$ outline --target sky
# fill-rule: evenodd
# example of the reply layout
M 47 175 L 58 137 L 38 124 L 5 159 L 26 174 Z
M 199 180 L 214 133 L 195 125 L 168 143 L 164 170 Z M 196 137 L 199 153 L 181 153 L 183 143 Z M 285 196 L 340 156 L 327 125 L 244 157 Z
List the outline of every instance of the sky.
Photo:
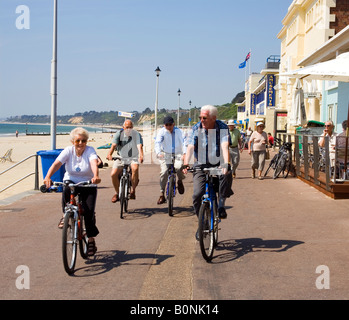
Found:
M 244 90 L 244 82 L 249 72 L 260 72 L 265 66 L 267 57 L 280 54 L 281 43 L 277 36 L 282 27 L 282 21 L 292 0 L 83 0 L 58 0 L 57 115 L 67 115 L 91 111 L 143 111 L 146 107 L 154 110 L 157 84 L 155 69 L 159 66 L 161 70 L 159 81 L 158 108 L 174 109 L 192 106 L 200 107 L 207 104 L 219 105 L 231 102 L 236 94 Z M 53 0 L 0 0 L 0 119 L 12 116 L 29 115 L 51 115 L 50 87 L 53 33 Z M 250 65 L 243 69 L 237 68 L 251 49 Z M 178 98 L 178 88 L 182 92 Z

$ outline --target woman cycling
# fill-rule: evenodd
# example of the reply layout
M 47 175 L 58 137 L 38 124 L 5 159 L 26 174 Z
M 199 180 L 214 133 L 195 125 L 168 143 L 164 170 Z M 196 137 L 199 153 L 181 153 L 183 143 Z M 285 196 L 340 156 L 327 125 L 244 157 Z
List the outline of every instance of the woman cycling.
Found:
M 63 181 L 66 182 L 76 183 L 90 180 L 93 184 L 97 184 L 101 182 L 99 175 L 99 170 L 97 164 L 98 157 L 93 147 L 87 146 L 87 141 L 89 137 L 89 132 L 82 128 L 75 128 L 70 132 L 71 141 L 73 145 L 65 148 L 56 159 L 48 171 L 43 181 L 48 189 L 52 184 L 51 177 L 64 163 L 66 171 L 64 175 Z M 95 215 L 95 209 L 97 194 L 97 187 L 91 187 L 85 188 L 83 187 L 77 187 L 76 192 L 80 194 L 80 199 L 82 203 L 84 214 L 87 236 L 89 238 L 88 249 L 88 255 L 90 256 L 94 255 L 97 249 L 95 243 L 94 237 L 98 235 L 99 232 L 96 226 Z M 65 185 L 62 195 L 62 208 L 64 213 L 65 204 L 70 201 L 70 188 Z M 58 227 L 61 228 L 63 227 L 64 218 L 62 218 L 59 223 Z

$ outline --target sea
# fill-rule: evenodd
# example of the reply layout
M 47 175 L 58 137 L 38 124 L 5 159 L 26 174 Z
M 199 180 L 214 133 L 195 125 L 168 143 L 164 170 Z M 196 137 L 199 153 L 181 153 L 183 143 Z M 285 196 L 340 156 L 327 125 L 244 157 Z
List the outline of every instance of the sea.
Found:
M 46 134 L 50 133 L 51 129 L 50 124 L 28 124 L 8 123 L 0 122 L 0 137 L 11 136 L 15 136 L 17 130 L 20 135 L 26 135 L 26 133 L 31 134 L 41 134 L 45 133 Z M 79 126 L 69 125 L 56 125 L 56 134 L 69 134 L 71 130 Z M 81 126 L 91 133 L 102 132 L 102 128 L 97 127 Z

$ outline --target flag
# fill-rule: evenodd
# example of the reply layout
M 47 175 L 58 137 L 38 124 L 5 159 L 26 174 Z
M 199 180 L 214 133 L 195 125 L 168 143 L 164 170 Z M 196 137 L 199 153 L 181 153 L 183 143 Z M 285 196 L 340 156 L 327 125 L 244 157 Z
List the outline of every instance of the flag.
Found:
M 238 68 L 245 68 L 246 66 L 246 60 L 238 66 L 240 67 Z
M 251 52 L 249 52 L 246 57 L 244 62 L 239 65 L 239 68 L 245 68 L 246 66 L 246 62 L 250 59 L 251 55 Z

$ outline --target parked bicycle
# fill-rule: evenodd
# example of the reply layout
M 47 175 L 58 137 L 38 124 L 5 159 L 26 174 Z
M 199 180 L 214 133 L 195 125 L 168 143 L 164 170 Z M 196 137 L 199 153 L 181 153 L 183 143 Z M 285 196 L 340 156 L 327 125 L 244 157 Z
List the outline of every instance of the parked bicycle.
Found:
M 132 160 L 132 158 L 128 158 L 128 159 L 117 156 L 118 157 L 113 157 L 113 160 L 117 160 L 117 159 L 121 160 L 125 163 L 124 164 L 121 177 L 120 180 L 119 190 L 120 208 L 120 218 L 123 219 L 123 216 L 124 212 L 128 213 L 128 200 L 130 199 L 131 185 L 131 177 L 132 173 L 130 164 Z
M 77 245 L 79 245 L 80 256 L 84 259 L 88 259 L 88 239 L 85 226 L 84 216 L 79 194 L 76 194 L 76 187 L 98 187 L 89 181 L 84 181 L 76 184 L 70 183 L 68 185 L 70 189 L 70 201 L 66 205 L 64 211 L 64 221 L 62 237 L 62 255 L 64 268 L 67 273 L 71 275 L 74 271 L 77 257 Z M 66 184 L 62 182 L 54 182 L 49 191 L 54 191 Z
M 275 179 L 280 176 L 281 173 L 283 177 L 283 178 L 287 178 L 288 175 L 291 168 L 292 160 L 292 144 L 289 142 L 282 142 L 282 140 L 278 138 L 273 139 L 281 146 L 278 153 L 274 155 L 266 171 L 265 170 L 264 178 L 272 168 L 274 170 L 273 175 L 273 179 Z
M 217 200 L 218 198 L 214 186 L 214 179 L 223 174 L 222 169 L 215 167 L 213 168 L 208 168 L 200 169 L 196 168 L 188 169 L 189 172 L 196 172 L 197 170 L 201 170 L 205 172 L 205 194 L 203 195 L 198 218 L 198 231 L 200 247 L 201 252 L 204 259 L 208 262 L 212 260 L 214 249 L 217 245 L 218 241 L 218 225 L 220 221 L 218 210 Z

